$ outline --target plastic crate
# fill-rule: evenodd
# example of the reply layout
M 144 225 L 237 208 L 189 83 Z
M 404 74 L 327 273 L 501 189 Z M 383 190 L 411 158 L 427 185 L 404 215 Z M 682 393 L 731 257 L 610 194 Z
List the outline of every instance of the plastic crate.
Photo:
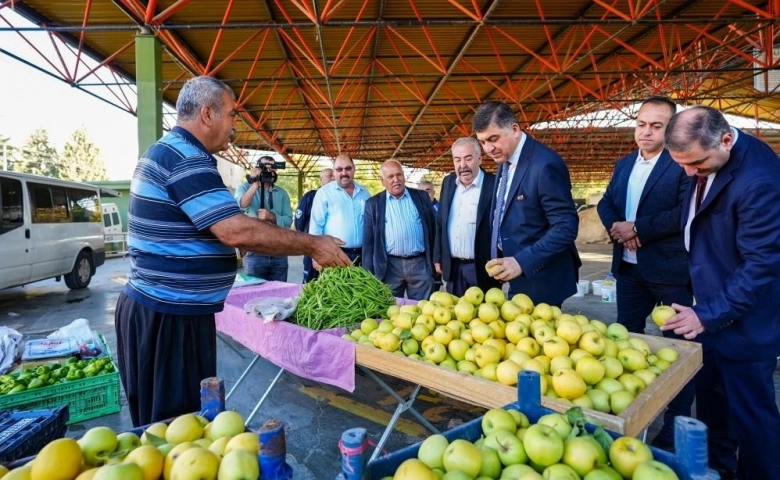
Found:
M 67 429 L 66 424 L 69 418 L 69 410 L 67 404 L 53 409 L 44 410 L 0 412 L 0 463 L 6 463 L 36 453 L 50 441 L 63 437 Z
M 69 424 L 77 423 L 86 420 L 118 412 L 120 411 L 120 382 L 118 370 L 112 358 L 114 365 L 114 372 L 97 376 L 39 388 L 8 395 L 0 395 L 0 411 L 11 410 L 51 409 L 63 405 L 68 405 L 70 414 Z M 104 337 L 100 334 L 100 339 L 103 344 L 105 355 L 112 356 Z
M 651 446 L 654 459 L 666 464 L 672 468 L 681 480 L 716 480 L 720 477 L 715 471 L 708 468 L 706 433 L 706 426 L 697 420 L 686 417 L 676 417 L 675 422 L 675 436 L 676 454 L 661 450 Z M 350 480 L 367 479 L 374 480 L 393 475 L 402 462 L 410 458 L 416 458 L 421 442 L 369 462 L 364 473 L 359 466 L 343 478 Z M 515 408 L 524 413 L 534 423 L 543 415 L 555 412 L 540 405 L 540 396 L 522 392 L 539 392 L 539 378 L 536 372 L 523 371 L 519 373 L 518 394 L 518 402 L 506 406 L 505 408 Z M 443 433 L 448 440 L 461 439 L 476 441 L 482 434 L 481 417 Z M 607 432 L 615 439 L 622 435 L 612 432 Z M 596 428 L 592 425 L 585 425 L 591 432 Z

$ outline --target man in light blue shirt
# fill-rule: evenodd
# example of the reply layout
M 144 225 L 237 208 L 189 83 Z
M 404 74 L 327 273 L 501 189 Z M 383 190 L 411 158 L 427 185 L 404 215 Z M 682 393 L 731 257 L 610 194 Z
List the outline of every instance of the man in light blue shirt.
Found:
M 381 180 L 386 190 L 372 197 L 366 202 L 363 241 L 363 266 L 390 287 L 395 297 L 420 300 L 429 298 L 434 287 L 433 266 L 433 243 L 435 239 L 436 221 L 435 213 L 427 193 L 420 190 L 406 188 L 403 167 L 396 160 L 387 160 L 380 169 Z
M 274 160 L 271 156 L 264 155 L 258 159 L 256 166 L 248 177 L 254 181 L 242 183 L 237 189 L 234 196 L 246 215 L 274 224 L 282 228 L 289 229 L 292 224 L 292 212 L 289 194 L 282 188 L 275 185 L 277 177 Z M 244 271 L 249 275 L 267 280 L 286 282 L 288 273 L 288 260 L 286 256 L 280 256 L 264 255 L 253 252 L 247 252 L 243 257 Z
M 309 232 L 316 235 L 327 234 L 337 238 L 344 242 L 342 249 L 357 266 L 363 262 L 360 258 L 362 245 L 364 207 L 370 195 L 364 187 L 354 182 L 355 165 L 351 158 L 346 155 L 338 155 L 334 161 L 333 169 L 335 181 L 322 186 L 317 192 L 312 205 Z M 314 268 L 319 269 L 318 265 L 314 264 Z

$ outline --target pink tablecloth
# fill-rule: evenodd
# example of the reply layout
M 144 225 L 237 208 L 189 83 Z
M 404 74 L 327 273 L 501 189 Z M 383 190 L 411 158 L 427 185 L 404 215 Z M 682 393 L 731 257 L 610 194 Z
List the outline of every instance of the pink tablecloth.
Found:
M 265 323 L 259 318 L 244 312 L 244 304 L 250 300 L 262 297 L 290 297 L 300 293 L 301 285 L 282 282 L 268 282 L 260 285 L 237 288 L 231 291 L 226 301 L 224 310 L 216 315 L 217 330 L 229 336 L 257 354 L 290 372 L 301 377 L 339 387 L 354 393 L 355 385 L 355 351 L 354 344 L 341 338 L 337 332 L 314 331 L 283 321 Z

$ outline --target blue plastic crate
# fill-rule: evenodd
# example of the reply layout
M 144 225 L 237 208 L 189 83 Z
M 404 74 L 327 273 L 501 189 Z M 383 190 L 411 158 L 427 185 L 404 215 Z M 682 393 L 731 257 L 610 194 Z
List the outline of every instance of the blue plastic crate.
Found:
M 650 447 L 655 459 L 671 467 L 681 480 L 716 480 L 720 477 L 715 471 L 708 468 L 708 458 L 706 436 L 706 426 L 697 420 L 686 417 L 676 417 L 675 422 L 675 436 L 676 454 Z M 554 411 L 541 405 L 539 395 L 530 392 L 540 392 L 538 375 L 536 372 L 524 371 L 519 373 L 518 392 L 518 402 L 506 406 L 505 408 L 514 408 L 524 413 L 532 423 L 537 421 L 540 417 Z M 350 475 L 344 476 L 349 480 L 361 479 L 378 480 L 386 476 L 392 476 L 401 463 L 410 458 L 416 458 L 421 442 L 369 462 L 364 472 L 358 467 Z M 465 439 L 473 442 L 480 438 L 482 432 L 481 417 L 442 433 L 448 440 Z M 591 433 L 596 428 L 593 424 L 585 426 Z M 612 432 L 608 432 L 614 439 L 622 435 Z
M 7 463 L 36 453 L 50 441 L 63 437 L 66 431 L 69 418 L 69 409 L 66 404 L 53 409 L 49 409 L 26 411 L 10 411 L 0 412 L 0 463 Z

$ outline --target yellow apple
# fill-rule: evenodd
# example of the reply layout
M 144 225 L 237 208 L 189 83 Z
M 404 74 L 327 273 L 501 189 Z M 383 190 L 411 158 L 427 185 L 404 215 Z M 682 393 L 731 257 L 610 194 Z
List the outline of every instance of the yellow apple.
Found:
M 522 370 L 521 366 L 510 360 L 505 360 L 498 364 L 496 371 L 497 380 L 503 384 L 512 386 L 517 384 L 518 378 L 518 373 Z
M 511 343 L 516 344 L 523 338 L 528 337 L 529 333 L 528 326 L 524 323 L 520 321 L 515 320 L 510 322 L 506 324 L 505 331 L 505 336 Z
M 488 324 L 500 318 L 500 313 L 499 309 L 495 304 L 489 303 L 484 303 L 479 305 L 477 314 L 479 319 Z
M 527 337 L 522 339 L 518 342 L 516 346 L 516 350 L 528 354 L 531 358 L 535 357 L 540 354 L 541 348 L 540 344 L 533 338 L 531 337 Z
M 604 364 L 594 357 L 586 356 L 581 359 L 576 365 L 575 370 L 588 385 L 594 385 L 601 381 L 604 377 L 606 372 L 606 368 Z
M 554 358 L 558 356 L 565 356 L 569 354 L 569 344 L 565 340 L 557 336 L 553 336 L 548 339 L 542 344 L 542 348 L 545 355 L 550 358 Z
M 557 371 L 553 376 L 552 382 L 553 388 L 560 397 L 570 399 L 576 398 L 584 395 L 587 389 L 587 385 L 584 381 L 574 370 L 564 368 Z
M 492 346 L 488 345 L 482 345 L 476 349 L 474 358 L 477 365 L 484 370 L 485 366 L 491 363 L 499 364 L 501 357 L 499 350 Z

